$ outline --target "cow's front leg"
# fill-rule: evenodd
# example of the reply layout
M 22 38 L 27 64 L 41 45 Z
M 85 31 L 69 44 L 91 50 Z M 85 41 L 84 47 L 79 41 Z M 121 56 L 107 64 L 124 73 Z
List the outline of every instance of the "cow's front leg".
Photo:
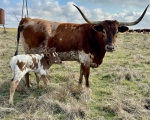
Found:
M 79 90 L 82 90 L 83 76 L 84 74 L 85 79 L 85 83 L 87 88 L 91 87 L 89 85 L 89 76 L 90 70 L 90 66 L 85 66 L 82 62 L 80 66 L 80 71 L 79 84 Z
M 82 90 L 83 76 L 83 74 L 82 63 L 80 66 L 80 71 L 79 84 L 78 82 L 79 85 L 78 86 L 79 90 Z
M 90 70 L 90 66 L 88 66 L 82 65 L 82 68 L 85 79 L 85 84 L 88 89 L 90 87 L 89 82 L 89 78 Z
M 81 97 L 84 98 L 85 102 L 88 102 L 91 98 L 92 90 L 90 89 L 89 80 L 90 69 L 90 65 L 88 66 L 83 65 L 85 64 L 81 64 L 81 66 L 82 72 L 85 78 L 85 86 L 87 86 L 83 89 L 81 89 L 80 88 L 80 92 L 82 90 L 82 94 L 83 93 Z

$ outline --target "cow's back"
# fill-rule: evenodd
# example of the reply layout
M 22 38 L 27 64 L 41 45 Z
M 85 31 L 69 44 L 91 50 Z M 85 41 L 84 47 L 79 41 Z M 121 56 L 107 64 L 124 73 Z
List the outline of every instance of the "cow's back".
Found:
M 23 45 L 25 53 L 32 54 L 41 53 L 46 51 L 46 47 L 48 42 L 49 41 L 47 40 L 55 34 L 55 30 L 56 30 L 59 24 L 60 23 L 49 21 L 39 19 L 23 18 L 20 22 L 21 34 L 20 32 L 21 36 Z

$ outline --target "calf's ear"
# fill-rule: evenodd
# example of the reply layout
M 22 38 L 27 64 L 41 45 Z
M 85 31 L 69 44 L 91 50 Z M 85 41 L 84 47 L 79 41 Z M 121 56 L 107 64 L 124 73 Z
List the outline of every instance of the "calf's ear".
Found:
M 119 26 L 118 29 L 119 32 L 125 32 L 129 30 L 129 28 L 125 26 Z
M 52 56 L 51 53 L 46 53 L 47 58 L 48 57 Z
M 52 53 L 56 52 L 56 48 L 50 48 L 50 52 Z

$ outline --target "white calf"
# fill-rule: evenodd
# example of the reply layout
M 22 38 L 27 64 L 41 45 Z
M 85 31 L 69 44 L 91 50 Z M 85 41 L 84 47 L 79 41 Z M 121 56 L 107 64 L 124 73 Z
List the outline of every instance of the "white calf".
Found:
M 23 76 L 28 72 L 32 71 L 36 73 L 40 73 L 41 77 L 42 78 L 46 88 L 47 88 L 47 84 L 48 80 L 46 76 L 46 70 L 50 68 L 51 65 L 55 63 L 60 64 L 61 62 L 60 58 L 59 58 L 57 53 L 55 52 L 51 52 L 48 54 L 25 54 L 14 56 L 11 58 L 10 63 L 9 63 L 13 73 L 12 76 L 11 84 L 10 89 L 10 96 L 9 103 L 12 104 L 13 104 L 13 98 L 16 88 L 20 81 Z M 39 87 L 39 79 L 37 75 L 36 74 L 37 87 Z

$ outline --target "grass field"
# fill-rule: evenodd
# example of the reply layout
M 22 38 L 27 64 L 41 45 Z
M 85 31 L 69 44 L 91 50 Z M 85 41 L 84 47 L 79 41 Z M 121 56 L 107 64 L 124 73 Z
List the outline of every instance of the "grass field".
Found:
M 40 81 L 40 89 L 36 89 L 36 81 L 34 76 L 31 72 L 30 78 L 33 86 L 31 88 L 27 88 L 22 83 L 22 91 L 15 91 L 14 102 L 15 106 L 10 106 L 8 103 L 9 97 L 9 93 L 11 74 L 11 70 L 8 65 L 10 59 L 13 55 L 15 51 L 17 29 L 6 28 L 7 32 L 6 34 L 3 34 L 3 30 L 1 27 L 0 32 L 0 116 L 1 120 L 78 120 L 82 119 L 87 120 L 150 120 L 150 53 L 150 34 L 134 33 L 130 33 L 118 34 L 117 42 L 116 43 L 117 47 L 115 52 L 111 53 L 106 53 L 105 57 L 102 64 L 98 68 L 94 69 L 91 68 L 90 81 L 91 88 L 92 92 L 88 93 L 85 88 L 80 94 L 77 90 L 80 66 L 78 62 L 63 62 L 63 65 L 54 65 L 48 70 L 47 75 L 51 83 L 46 91 L 44 85 L 42 81 Z M 20 43 L 19 50 L 19 54 L 23 53 L 22 45 Z

